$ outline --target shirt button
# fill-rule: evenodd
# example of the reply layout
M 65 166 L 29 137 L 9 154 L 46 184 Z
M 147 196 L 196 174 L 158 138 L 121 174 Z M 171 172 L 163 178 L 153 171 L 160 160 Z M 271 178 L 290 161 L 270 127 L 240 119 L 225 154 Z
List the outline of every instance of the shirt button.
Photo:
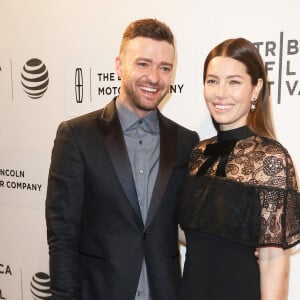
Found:
M 142 140 L 139 140 L 139 143 L 140 145 L 144 143 L 143 142 Z
M 139 174 L 143 174 L 144 172 L 144 170 L 140 169 L 139 172 Z

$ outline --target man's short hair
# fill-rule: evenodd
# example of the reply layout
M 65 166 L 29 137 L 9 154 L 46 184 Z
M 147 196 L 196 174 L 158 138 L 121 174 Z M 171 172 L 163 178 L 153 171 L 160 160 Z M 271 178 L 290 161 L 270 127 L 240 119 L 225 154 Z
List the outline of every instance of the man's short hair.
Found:
M 155 19 L 147 18 L 149 19 L 142 19 L 131 22 L 124 31 L 120 48 L 120 53 L 123 52 L 128 42 L 133 39 L 137 37 L 144 37 L 152 39 L 159 41 L 165 41 L 172 45 L 175 48 L 174 36 L 170 28 L 164 23 Z

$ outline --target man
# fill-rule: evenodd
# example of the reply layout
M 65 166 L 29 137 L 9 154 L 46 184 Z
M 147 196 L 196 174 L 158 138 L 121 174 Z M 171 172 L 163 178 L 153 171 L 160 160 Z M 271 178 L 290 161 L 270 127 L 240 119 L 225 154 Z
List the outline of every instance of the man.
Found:
M 115 300 L 171 300 L 176 298 L 176 290 L 180 275 L 178 244 L 177 196 L 182 180 L 186 174 L 189 157 L 192 149 L 198 141 L 197 133 L 189 131 L 163 116 L 156 107 L 168 92 L 174 66 L 175 53 L 173 33 L 165 24 L 153 19 L 145 19 L 132 22 L 124 32 L 119 55 L 116 59 L 116 70 L 121 80 L 120 94 L 102 109 L 62 123 L 58 129 L 54 145 L 49 175 L 46 208 L 47 229 L 50 259 L 50 271 L 52 299 Z

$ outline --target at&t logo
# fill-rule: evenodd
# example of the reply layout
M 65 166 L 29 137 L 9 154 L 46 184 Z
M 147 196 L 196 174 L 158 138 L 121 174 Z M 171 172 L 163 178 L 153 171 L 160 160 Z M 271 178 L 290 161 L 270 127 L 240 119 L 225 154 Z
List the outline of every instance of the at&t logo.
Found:
M 26 94 L 32 99 L 38 99 L 43 96 L 46 91 L 48 87 L 49 81 L 49 77 L 47 69 L 45 65 L 41 60 L 36 58 L 32 58 L 26 62 L 23 68 L 21 75 L 21 83 Z
M 47 274 L 42 272 L 38 272 L 32 277 L 30 289 L 34 300 L 46 300 L 51 298 L 50 287 L 50 278 Z

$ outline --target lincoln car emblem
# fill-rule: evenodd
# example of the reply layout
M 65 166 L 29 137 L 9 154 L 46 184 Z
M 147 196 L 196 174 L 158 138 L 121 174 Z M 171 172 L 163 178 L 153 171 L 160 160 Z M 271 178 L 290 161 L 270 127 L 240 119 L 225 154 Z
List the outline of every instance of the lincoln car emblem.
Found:
M 78 103 L 82 103 L 83 95 L 83 80 L 82 69 L 80 68 L 76 68 L 75 75 L 75 86 L 76 102 Z

